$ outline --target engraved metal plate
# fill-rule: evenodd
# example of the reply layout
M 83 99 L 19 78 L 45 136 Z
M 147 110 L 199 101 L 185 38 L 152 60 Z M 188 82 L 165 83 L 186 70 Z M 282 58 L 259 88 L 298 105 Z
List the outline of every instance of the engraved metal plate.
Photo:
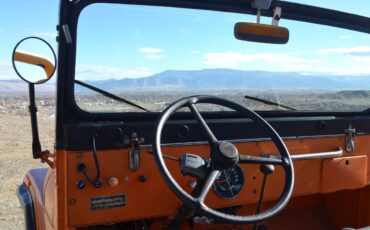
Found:
M 91 210 L 98 210 L 116 208 L 121 207 L 125 207 L 126 205 L 126 194 L 118 194 L 116 195 L 103 196 L 95 197 L 91 198 Z

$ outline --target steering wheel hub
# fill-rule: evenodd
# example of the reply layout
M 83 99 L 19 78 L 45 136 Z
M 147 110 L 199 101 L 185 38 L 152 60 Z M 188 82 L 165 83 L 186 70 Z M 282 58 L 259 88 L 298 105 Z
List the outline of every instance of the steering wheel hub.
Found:
M 218 167 L 223 170 L 225 169 L 232 168 L 238 164 L 239 160 L 239 153 L 237 149 L 234 144 L 231 143 L 226 141 L 222 141 L 216 144 L 216 146 L 212 150 L 211 156 L 211 160 L 215 163 L 216 167 Z

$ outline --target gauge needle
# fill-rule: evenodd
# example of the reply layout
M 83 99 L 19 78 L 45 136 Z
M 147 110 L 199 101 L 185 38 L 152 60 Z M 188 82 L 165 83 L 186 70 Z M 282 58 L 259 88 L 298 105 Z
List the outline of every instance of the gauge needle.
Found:
M 234 195 L 234 193 L 231 186 L 230 186 L 229 182 L 227 182 L 229 189 L 230 192 L 233 197 Z
M 232 196 L 234 196 L 234 194 L 231 187 L 230 182 L 229 184 L 230 179 L 228 175 L 227 175 L 225 171 L 224 173 L 226 180 L 225 180 L 228 186 L 229 190 L 230 191 Z

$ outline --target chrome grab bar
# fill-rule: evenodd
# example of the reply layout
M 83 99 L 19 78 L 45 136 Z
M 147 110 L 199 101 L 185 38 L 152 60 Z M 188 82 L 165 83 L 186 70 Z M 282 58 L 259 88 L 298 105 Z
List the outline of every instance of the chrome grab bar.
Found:
M 292 155 L 292 154 L 290 155 L 293 162 L 294 161 L 306 160 L 325 159 L 329 159 L 337 157 L 341 157 L 343 155 L 343 151 L 341 147 L 340 147 L 337 149 L 339 150 L 326 152 L 314 153 L 296 154 Z M 263 154 L 261 155 L 267 157 L 279 158 L 281 157 L 273 154 Z
M 343 151 L 341 147 L 339 147 L 338 150 L 334 151 L 324 152 L 317 153 L 313 153 L 299 154 L 291 155 L 291 159 L 294 161 L 304 160 L 323 159 L 328 159 L 337 157 L 341 157 L 343 155 Z

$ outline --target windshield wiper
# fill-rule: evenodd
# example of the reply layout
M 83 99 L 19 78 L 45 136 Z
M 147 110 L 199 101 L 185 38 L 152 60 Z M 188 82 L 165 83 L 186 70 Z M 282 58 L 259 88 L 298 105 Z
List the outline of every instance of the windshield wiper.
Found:
M 256 101 L 261 102 L 264 104 L 275 106 L 283 109 L 293 111 L 297 111 L 297 109 L 290 107 L 286 105 L 271 101 L 270 101 L 263 99 L 251 96 L 245 95 L 244 98 Z
M 116 101 L 124 103 L 132 106 L 147 112 L 149 112 L 151 111 L 134 103 L 122 98 L 108 92 L 93 86 L 86 83 L 82 82 L 78 80 L 74 80 L 75 83 L 86 88 L 90 89 L 103 95 Z

